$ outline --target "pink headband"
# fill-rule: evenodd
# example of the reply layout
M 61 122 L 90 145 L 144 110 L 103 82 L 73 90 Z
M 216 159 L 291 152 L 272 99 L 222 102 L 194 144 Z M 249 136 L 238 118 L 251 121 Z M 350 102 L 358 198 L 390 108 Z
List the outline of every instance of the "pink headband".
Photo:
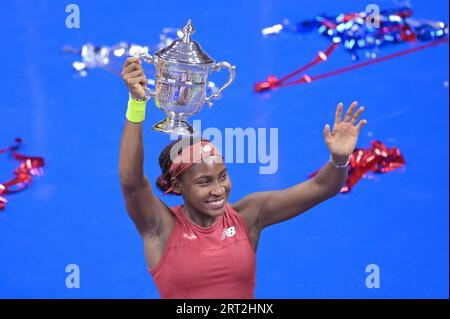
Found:
M 218 149 L 211 143 L 207 141 L 200 141 L 195 143 L 187 148 L 182 150 L 182 152 L 176 156 L 171 165 L 169 170 L 171 177 L 177 177 L 179 176 L 196 163 L 202 162 L 201 160 L 211 156 L 216 155 L 222 156 Z M 174 191 L 171 185 L 169 188 L 163 195 L 166 195 Z

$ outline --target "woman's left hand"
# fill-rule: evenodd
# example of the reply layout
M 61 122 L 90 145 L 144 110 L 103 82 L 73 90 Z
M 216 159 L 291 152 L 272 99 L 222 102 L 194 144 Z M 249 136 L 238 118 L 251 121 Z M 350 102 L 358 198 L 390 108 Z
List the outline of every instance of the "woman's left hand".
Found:
M 335 160 L 340 162 L 341 161 L 345 163 L 355 148 L 361 128 L 367 123 L 367 120 L 363 119 L 356 125 L 356 121 L 363 111 L 365 107 L 361 106 L 352 116 L 352 114 L 358 104 L 355 100 L 351 105 L 347 111 L 343 120 L 341 122 L 342 116 L 343 104 L 339 103 L 336 110 L 335 121 L 331 134 L 330 131 L 330 127 L 328 124 L 325 126 L 324 133 L 325 142 L 330 152 Z

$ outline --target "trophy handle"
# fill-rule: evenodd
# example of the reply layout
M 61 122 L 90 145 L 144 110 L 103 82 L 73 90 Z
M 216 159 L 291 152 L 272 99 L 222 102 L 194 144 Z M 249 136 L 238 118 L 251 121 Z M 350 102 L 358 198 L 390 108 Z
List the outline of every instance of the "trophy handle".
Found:
M 209 107 L 211 108 L 213 104 L 211 100 L 214 99 L 219 99 L 221 96 L 221 92 L 226 88 L 234 81 L 235 75 L 235 66 L 231 66 L 228 62 L 217 62 L 219 63 L 215 63 L 213 67 L 212 66 L 213 71 L 219 71 L 224 67 L 228 69 L 229 73 L 229 78 L 227 82 L 215 93 L 209 97 L 205 97 L 205 102 L 207 102 Z
M 153 64 L 155 67 L 156 68 L 155 60 L 153 56 L 148 53 L 139 53 L 138 56 L 139 57 L 141 61 L 151 64 Z M 145 95 L 147 100 L 151 98 L 156 96 L 156 92 L 151 90 L 151 89 L 146 86 L 145 90 L 146 92 L 146 94 Z

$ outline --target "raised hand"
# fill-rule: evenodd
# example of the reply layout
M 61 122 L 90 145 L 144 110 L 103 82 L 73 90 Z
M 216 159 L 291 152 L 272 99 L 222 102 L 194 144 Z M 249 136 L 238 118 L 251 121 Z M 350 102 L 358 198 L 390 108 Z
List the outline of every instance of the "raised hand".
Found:
M 141 99 L 145 97 L 145 89 L 147 85 L 147 79 L 145 75 L 139 57 L 129 57 L 125 61 L 121 75 L 123 80 L 127 86 L 130 93 L 134 98 Z
M 339 103 L 336 110 L 334 126 L 330 133 L 330 127 L 327 123 L 323 132 L 326 145 L 335 160 L 341 162 L 345 163 L 355 148 L 361 128 L 367 123 L 367 120 L 363 119 L 356 124 L 357 120 L 364 110 L 363 106 L 359 107 L 357 111 L 352 115 L 358 103 L 355 101 L 350 106 L 347 111 L 343 120 L 342 117 L 343 103 Z

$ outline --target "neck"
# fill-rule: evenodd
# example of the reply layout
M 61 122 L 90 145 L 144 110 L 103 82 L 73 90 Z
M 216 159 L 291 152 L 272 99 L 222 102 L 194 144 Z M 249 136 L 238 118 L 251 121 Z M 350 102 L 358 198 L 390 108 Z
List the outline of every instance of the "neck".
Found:
M 198 213 L 196 212 L 185 204 L 183 204 L 182 207 L 184 212 L 190 220 L 196 224 L 201 227 L 210 227 L 216 222 L 217 218 L 217 217 L 205 215 L 205 214 Z

